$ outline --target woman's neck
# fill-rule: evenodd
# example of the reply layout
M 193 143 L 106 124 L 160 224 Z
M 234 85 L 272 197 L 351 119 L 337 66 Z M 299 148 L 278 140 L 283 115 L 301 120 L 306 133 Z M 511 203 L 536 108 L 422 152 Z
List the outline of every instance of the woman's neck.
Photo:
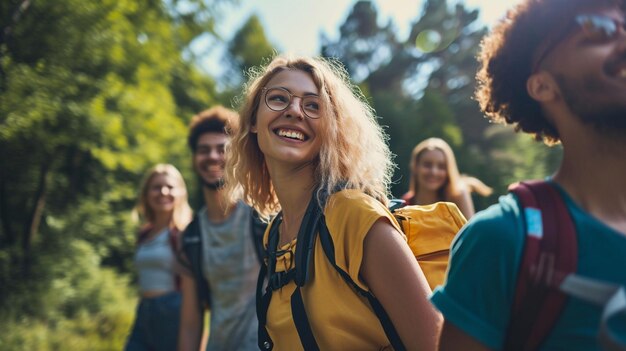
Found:
M 287 243 L 296 238 L 303 218 L 314 190 L 315 184 L 313 174 L 313 165 L 309 164 L 295 169 L 283 167 L 268 167 L 274 188 L 282 209 L 282 222 L 280 230 L 280 240 L 281 244 Z
M 419 189 L 415 194 L 413 198 L 414 204 L 419 205 L 425 205 L 434 203 L 442 200 L 439 195 L 440 194 L 436 191 L 432 191 L 425 189 Z
M 151 223 L 152 227 L 150 231 L 152 235 L 156 234 L 160 232 L 164 229 L 169 227 L 171 223 L 172 218 L 172 214 L 173 213 L 170 212 L 166 213 L 157 213 L 155 217 L 155 220 Z

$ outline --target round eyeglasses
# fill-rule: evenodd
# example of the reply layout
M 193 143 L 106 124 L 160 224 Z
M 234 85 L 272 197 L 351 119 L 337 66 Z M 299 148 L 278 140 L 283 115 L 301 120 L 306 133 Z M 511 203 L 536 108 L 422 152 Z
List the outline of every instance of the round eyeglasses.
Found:
M 300 98 L 300 107 L 303 112 L 308 118 L 315 119 L 320 118 L 320 104 L 318 95 L 310 95 L 300 96 L 293 94 L 286 89 L 281 87 L 276 87 L 274 88 L 262 88 L 265 92 L 265 97 L 264 101 L 268 108 L 274 111 L 283 111 L 291 104 L 294 97 Z

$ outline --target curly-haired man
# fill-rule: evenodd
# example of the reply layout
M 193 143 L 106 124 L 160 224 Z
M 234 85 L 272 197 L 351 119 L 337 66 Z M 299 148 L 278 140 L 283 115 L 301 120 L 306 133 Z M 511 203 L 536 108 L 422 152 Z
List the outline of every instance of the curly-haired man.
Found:
M 220 105 L 196 114 L 190 123 L 188 144 L 192 152 L 193 168 L 202 186 L 204 205 L 197 213 L 182 235 L 182 262 L 190 268 L 190 274 L 181 276 L 182 303 L 178 350 L 208 351 L 221 350 L 250 350 L 257 348 L 257 325 L 255 303 L 256 280 L 260 269 L 261 240 L 265 225 L 256 220 L 257 216 L 251 207 L 240 201 L 232 203 L 225 193 L 223 178 L 227 155 L 225 151 L 232 135 L 238 128 L 238 114 Z M 207 344 L 204 330 L 204 314 L 210 309 L 210 330 Z
M 626 286 L 626 38 L 624 1 L 598 0 L 522 0 L 492 31 L 484 40 L 479 58 L 482 66 L 477 76 L 479 83 L 477 97 L 482 109 L 492 120 L 514 125 L 516 130 L 526 132 L 549 144 L 559 142 L 563 144 L 564 156 L 558 170 L 547 182 L 565 205 L 574 224 L 578 249 L 576 274 L 613 287 L 618 291 Z M 569 296 L 555 321 L 537 345 L 524 345 L 526 340 L 511 343 L 515 318 L 512 313 L 517 279 L 528 238 L 528 214 L 521 206 L 517 196 L 511 194 L 501 198 L 499 203 L 476 215 L 459 234 L 453 245 L 447 283 L 433 292 L 432 301 L 443 314 L 445 321 L 440 341 L 440 350 L 527 349 L 598 350 L 603 340 L 600 333 L 603 307 L 576 296 Z M 622 340 L 626 334 L 626 312 L 611 320 L 613 335 Z

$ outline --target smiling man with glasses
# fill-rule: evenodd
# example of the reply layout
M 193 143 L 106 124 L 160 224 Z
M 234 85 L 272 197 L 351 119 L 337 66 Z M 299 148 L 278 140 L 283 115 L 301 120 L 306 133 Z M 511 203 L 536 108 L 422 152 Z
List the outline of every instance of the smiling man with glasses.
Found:
M 560 35 L 553 36 L 553 40 L 544 41 L 544 44 L 539 48 L 537 58 L 534 63 L 532 72 L 535 73 L 539 70 L 543 61 L 562 40 L 569 34 L 581 32 L 584 38 L 590 42 L 595 43 L 604 43 L 615 40 L 623 33 L 625 24 L 623 19 L 618 19 L 608 15 L 591 13 L 583 13 L 576 16 L 562 32 Z
M 189 274 L 183 275 L 181 281 L 182 303 L 178 351 L 219 351 L 223 350 L 246 351 L 255 349 L 257 342 L 257 324 L 255 304 L 255 287 L 262 260 L 262 237 L 266 226 L 250 206 L 241 201 L 230 201 L 224 182 L 225 164 L 228 158 L 227 147 L 238 127 L 238 114 L 221 106 L 215 106 L 193 117 L 189 127 L 188 144 L 192 152 L 192 165 L 202 187 L 203 204 L 181 236 L 181 263 L 189 268 Z M 210 326 L 207 343 L 204 324 L 206 311 L 210 312 Z
M 499 203 L 473 217 L 453 242 L 446 285 L 436 289 L 431 300 L 446 318 L 439 344 L 441 350 L 575 350 L 626 349 L 626 40 L 624 1 L 598 0 L 522 0 L 484 39 L 479 58 L 482 67 L 477 76 L 479 82 L 476 96 L 483 110 L 493 121 L 512 124 L 515 128 L 549 144 L 560 142 L 565 153 L 555 174 L 545 181 L 528 184 L 538 205 L 527 202 L 528 193 L 516 192 L 500 198 Z M 551 248 L 544 248 L 547 238 L 556 239 Z M 566 256 L 569 267 L 562 269 L 559 262 Z M 549 206 L 543 205 L 548 197 L 552 199 Z M 551 229 L 570 224 L 568 229 Z M 561 239 L 566 232 L 570 240 Z

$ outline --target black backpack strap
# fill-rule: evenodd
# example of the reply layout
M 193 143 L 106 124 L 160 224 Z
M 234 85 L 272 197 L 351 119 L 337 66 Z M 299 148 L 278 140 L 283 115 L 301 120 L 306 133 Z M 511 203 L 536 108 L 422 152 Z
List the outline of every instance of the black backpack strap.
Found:
M 298 300 L 299 289 L 307 282 L 309 275 L 309 268 L 321 211 L 314 193 L 305 212 L 298 234 L 298 240 L 296 244 L 295 263 L 295 268 L 285 272 L 276 272 L 275 267 L 278 254 L 288 254 L 279 250 L 279 234 L 278 229 L 283 216 L 279 213 L 271 225 L 268 238 L 267 257 L 267 268 L 261 271 L 257 285 L 257 308 L 259 347 L 263 350 L 269 350 L 273 349 L 273 343 L 266 330 L 267 312 L 273 291 L 279 289 L 294 279 L 297 287 L 291 297 L 293 306 L 295 297 L 297 306 L 299 301 L 305 316 L 301 295 Z M 298 328 L 301 312 L 294 312 L 293 316 L 299 335 L 303 335 Z M 317 350 L 308 347 L 312 344 L 306 336 L 302 343 L 306 350 Z M 268 278 L 265 292 L 262 291 L 266 273 Z
M 311 269 L 309 269 L 312 258 L 312 254 L 318 230 L 319 220 L 321 217 L 321 210 L 314 192 L 303 217 L 298 234 L 298 240 L 296 244 L 295 261 L 296 274 L 295 279 L 296 286 L 302 287 L 308 281 Z
M 262 263 L 257 282 L 256 295 L 256 312 L 258 323 L 258 328 L 257 332 L 258 336 L 258 346 L 260 350 L 273 350 L 273 343 L 266 328 L 267 312 L 271 299 L 272 291 L 267 289 L 264 294 L 263 289 L 267 275 L 268 267 Z
M 294 323 L 303 347 L 305 351 L 319 351 L 320 349 L 313 334 L 304 305 L 301 293 L 301 287 L 297 285 L 294 292 L 291 296 L 291 307 Z
M 302 223 L 298 234 L 298 241 L 296 245 L 295 262 L 295 279 L 296 287 L 291 296 L 291 306 L 294 323 L 303 347 L 305 351 L 319 351 L 319 347 L 316 341 L 310 325 L 302 297 L 301 288 L 305 285 L 309 278 L 311 261 L 316 238 L 321 217 L 321 210 L 316 197 L 315 192 L 310 201 L 301 223 Z
M 367 298 L 381 324 L 385 333 L 391 344 L 396 351 L 406 350 L 392 322 L 384 308 L 371 292 L 365 290 L 358 286 L 352 279 L 349 274 L 336 264 L 334 245 L 333 241 L 325 222 L 325 218 L 322 216 L 320 220 L 319 231 L 320 243 L 327 258 L 331 264 L 349 286 L 350 286 L 361 295 Z
M 524 214 L 526 237 L 520 265 L 510 320 L 504 350 L 536 350 L 549 334 L 560 315 L 568 297 L 558 289 L 566 275 L 576 272 L 577 260 L 577 242 L 576 231 L 573 221 L 561 196 L 555 186 L 545 181 L 526 181 L 511 186 L 508 190 L 517 196 Z
M 387 337 L 395 350 L 398 351 L 406 350 L 394 326 L 380 302 L 369 292 L 359 287 L 344 270 L 337 265 L 335 260 L 334 245 L 323 216 L 319 220 L 319 233 L 320 243 L 328 260 L 335 269 L 349 286 L 363 296 L 367 298 L 380 322 Z M 294 322 L 300 339 L 303 346 L 306 351 L 316 351 L 320 349 L 314 337 L 302 298 L 299 285 L 291 296 L 291 305 Z
M 261 265 L 265 264 L 264 263 L 264 259 L 267 258 L 263 244 L 263 240 L 264 234 L 268 224 L 261 220 L 259 213 L 256 210 L 252 209 L 251 220 L 251 232 L 253 243 L 258 260 Z
M 270 282 L 272 277 L 275 273 L 275 268 L 277 256 L 276 252 L 279 240 L 279 234 L 278 229 L 282 216 L 280 212 L 276 219 L 270 223 L 270 228 L 268 236 L 268 244 L 267 248 L 263 250 L 263 255 L 267 257 L 267 264 L 262 262 L 257 282 L 256 297 L 256 305 L 258 325 L 258 346 L 260 350 L 272 350 L 274 345 L 266 329 L 267 313 L 273 292 L 272 285 Z M 265 280 L 268 275 L 270 279 Z
M 181 250 L 184 254 L 185 258 L 178 255 L 178 259 L 181 264 L 191 270 L 196 284 L 198 297 L 201 303 L 199 304 L 202 308 L 203 303 L 210 308 L 211 304 L 211 295 L 209 283 L 204 277 L 202 269 L 202 239 L 199 216 L 195 216 L 193 221 L 189 224 L 183 233 L 181 242 L 182 246 Z

